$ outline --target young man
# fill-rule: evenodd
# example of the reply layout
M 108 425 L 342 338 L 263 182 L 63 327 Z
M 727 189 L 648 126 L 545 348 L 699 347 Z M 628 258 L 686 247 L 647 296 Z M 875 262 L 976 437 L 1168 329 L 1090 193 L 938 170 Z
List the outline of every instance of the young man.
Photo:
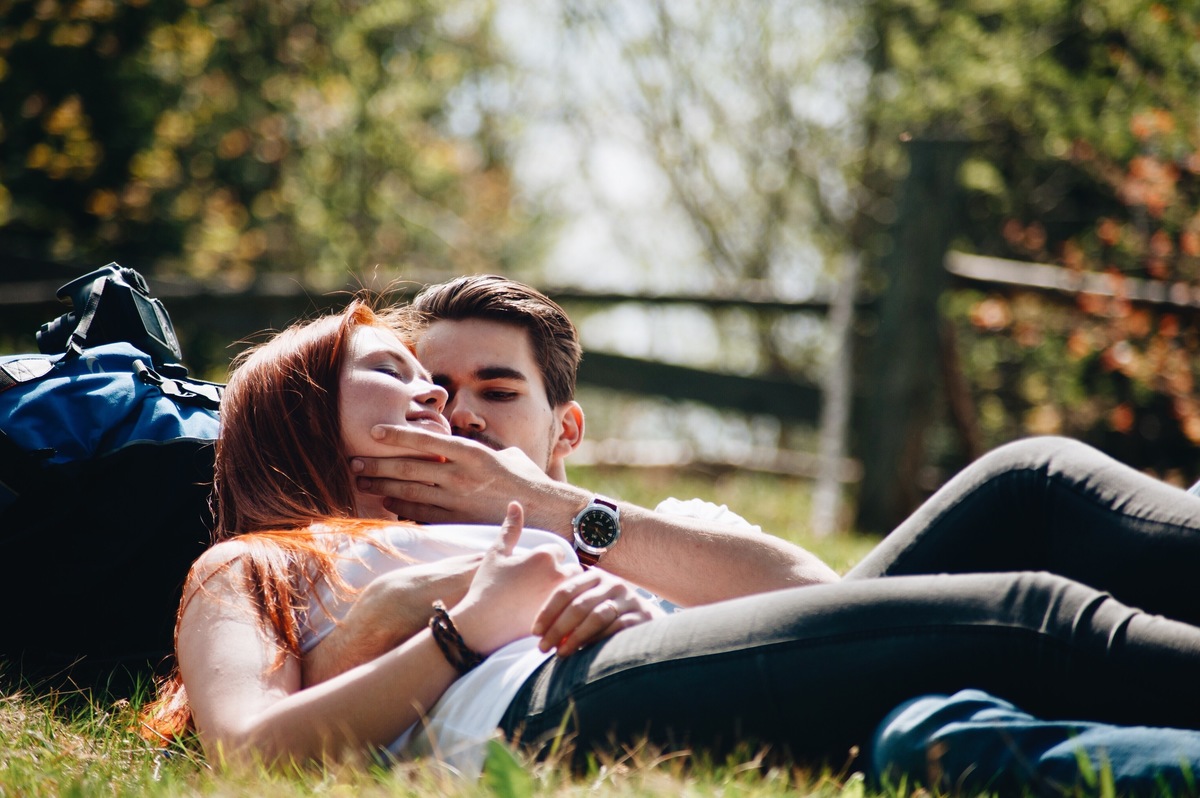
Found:
M 560 308 L 533 289 L 498 277 L 469 277 L 425 289 L 414 302 L 414 343 L 419 358 L 449 394 L 445 412 L 457 437 L 449 439 L 419 430 L 378 429 L 380 440 L 422 451 L 431 459 L 359 459 L 360 488 L 388 497 L 391 510 L 418 521 L 498 523 L 510 498 L 526 506 L 530 525 L 548 529 L 575 543 L 594 564 L 684 605 L 838 578 L 812 555 L 741 523 L 676 516 L 598 497 L 566 482 L 564 461 L 583 439 L 584 415 L 572 396 L 579 349 L 574 329 Z M 1050 438 L 1013 443 L 984 457 L 954 479 L 848 574 L 843 587 L 851 598 L 864 580 L 907 574 L 977 574 L 999 570 L 1060 572 L 1154 611 L 1196 624 L 1200 616 L 1186 591 L 1200 541 L 1200 506 L 1176 490 L 1139 474 L 1076 442 Z M 907 701 L 878 726 L 872 764 L 877 778 L 891 772 L 922 780 L 928 756 L 942 751 L 944 772 L 957 784 L 959 760 L 980 776 L 980 785 L 1038 782 L 1056 762 L 1069 765 L 1053 777 L 1070 783 L 1081 754 L 1112 764 L 1119 785 L 1153 784 L 1182 750 L 1184 776 L 1200 750 L 1200 733 L 1037 720 L 992 695 L 960 694 Z M 470 562 L 457 573 L 411 576 L 417 568 L 400 569 L 406 601 L 386 603 L 383 622 L 349 622 L 326 640 L 352 639 L 364 629 L 419 627 L 423 618 L 396 620 L 397 606 L 426 606 L 411 596 L 457 589 L 470 578 Z M 368 657 L 351 646 L 315 652 L 338 665 L 329 674 Z M 599 512 L 600 523 L 589 530 L 584 522 L 589 509 Z M 1148 737 L 1166 754 L 1146 756 Z M 1085 725 L 1088 739 L 1073 740 Z M 1103 552 L 1103 564 L 1088 553 Z M 1036 769 L 1012 763 L 1037 762 Z
M 450 522 L 501 523 L 508 501 L 515 499 L 524 505 L 527 525 L 556 532 L 574 545 L 583 563 L 603 568 L 682 606 L 696 605 L 759 592 L 838 580 L 836 573 L 811 553 L 759 530 L 723 508 L 700 502 L 666 502 L 657 511 L 598 495 L 567 482 L 565 461 L 584 439 L 585 416 L 573 393 L 581 351 L 575 328 L 561 307 L 532 287 L 495 275 L 464 277 L 426 288 L 414 300 L 406 315 L 418 357 L 450 395 L 445 411 L 455 437 L 450 439 L 413 429 L 381 429 L 382 441 L 428 453 L 431 459 L 359 459 L 360 488 L 391 498 L 387 505 L 401 517 L 427 523 Z

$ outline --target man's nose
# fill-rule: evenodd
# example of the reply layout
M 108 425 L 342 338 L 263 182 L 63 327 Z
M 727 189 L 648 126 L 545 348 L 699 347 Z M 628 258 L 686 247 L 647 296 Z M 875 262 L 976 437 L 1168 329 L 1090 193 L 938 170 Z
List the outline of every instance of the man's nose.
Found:
M 469 397 L 465 396 L 460 391 L 445 407 L 444 414 L 450 423 L 452 430 L 459 429 L 480 431 L 486 428 L 486 421 L 477 411 Z

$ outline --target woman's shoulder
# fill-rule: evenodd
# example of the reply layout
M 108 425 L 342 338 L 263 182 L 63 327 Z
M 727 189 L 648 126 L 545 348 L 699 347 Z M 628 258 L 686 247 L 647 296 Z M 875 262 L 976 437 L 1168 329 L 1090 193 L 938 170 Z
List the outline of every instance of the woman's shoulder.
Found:
M 236 538 L 231 538 L 212 545 L 199 555 L 193 563 L 191 569 L 191 579 L 203 582 L 217 573 L 228 569 L 243 558 L 251 550 L 247 542 Z

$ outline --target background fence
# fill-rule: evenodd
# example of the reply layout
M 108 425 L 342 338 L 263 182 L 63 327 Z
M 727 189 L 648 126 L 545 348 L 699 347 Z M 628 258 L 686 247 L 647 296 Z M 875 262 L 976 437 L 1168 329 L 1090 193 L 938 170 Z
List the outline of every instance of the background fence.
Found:
M 984 448 L 970 391 L 963 378 L 952 329 L 944 323 L 938 300 L 949 287 L 971 285 L 998 292 L 1033 292 L 1053 301 L 1075 303 L 1084 295 L 1113 298 L 1167 312 L 1200 317 L 1200 287 L 1180 282 L 1153 281 L 968 254 L 948 249 L 955 229 L 956 173 L 965 146 L 952 142 L 920 142 L 910 147 L 912 165 L 903 189 L 890 253 L 880 265 L 886 286 L 878 295 L 856 297 L 855 312 L 873 332 L 859 347 L 853 389 L 844 400 L 849 406 L 849 456 L 832 471 L 839 483 L 852 483 L 857 494 L 857 529 L 885 532 L 917 504 L 932 487 L 920 478 L 926 457 L 926 434 L 939 407 L 946 408 L 965 460 L 978 456 Z M 628 393 L 691 401 L 749 414 L 767 414 L 788 423 L 816 425 L 822 410 L 822 388 L 805 379 L 733 375 L 590 350 L 582 361 L 580 383 Z M 178 327 L 192 340 L 184 348 L 191 355 L 219 348 L 339 302 L 339 293 L 277 275 L 263 275 L 247 286 L 236 287 L 151 276 L 152 293 L 163 299 Z M 96 266 L 53 264 L 0 254 L 0 331 L 7 349 L 32 348 L 36 328 L 66 311 L 54 297 L 58 286 Z M 546 291 L 569 309 L 634 303 L 656 306 L 684 304 L 711 310 L 734 308 L 766 314 L 829 313 L 826 301 L 784 302 L 748 288 L 737 295 L 634 295 L 549 286 Z M 818 457 L 810 452 L 766 451 L 732 465 L 811 476 L 820 472 Z M 664 463 L 663 454 L 641 458 L 636 447 L 592 448 L 595 459 Z M 415 283 L 396 285 L 398 299 L 409 295 L 419 286 Z M 677 453 L 665 462 L 682 465 L 688 455 Z M 195 372 L 213 365 L 188 358 Z

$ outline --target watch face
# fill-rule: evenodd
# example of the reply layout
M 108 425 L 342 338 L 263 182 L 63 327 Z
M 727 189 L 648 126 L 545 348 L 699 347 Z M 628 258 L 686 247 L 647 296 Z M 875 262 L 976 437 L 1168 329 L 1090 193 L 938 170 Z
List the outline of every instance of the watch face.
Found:
M 618 534 L 618 525 L 612 514 L 599 510 L 590 510 L 582 515 L 578 523 L 578 534 L 583 543 L 595 549 L 605 549 L 614 543 Z

